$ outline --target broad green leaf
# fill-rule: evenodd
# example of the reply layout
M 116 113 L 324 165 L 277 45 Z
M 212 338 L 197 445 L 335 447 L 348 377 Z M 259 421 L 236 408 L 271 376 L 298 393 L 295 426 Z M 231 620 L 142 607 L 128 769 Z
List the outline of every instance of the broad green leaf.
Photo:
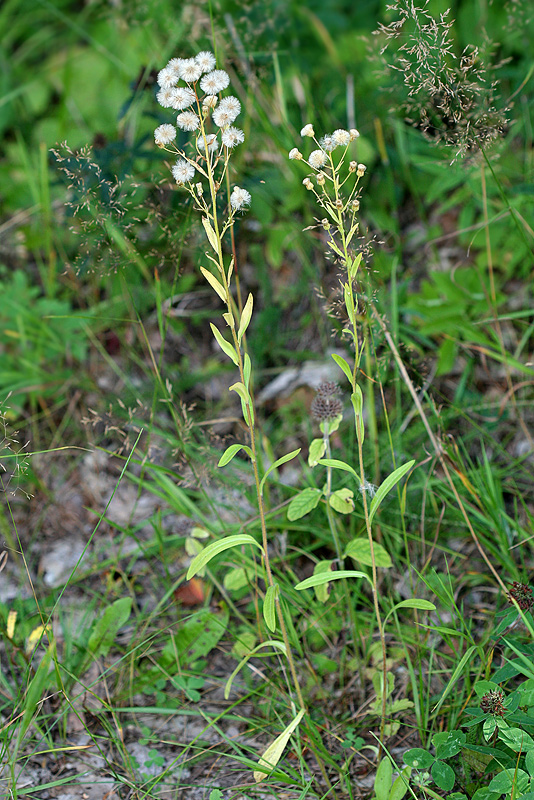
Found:
M 411 767 L 407 766 L 402 770 L 393 783 L 389 796 L 389 800 L 403 800 L 409 788 L 409 781 L 411 773 Z
M 501 689 L 500 688 L 497 682 L 486 680 L 479 680 L 474 684 L 474 689 L 478 697 L 481 697 L 489 691 L 497 690 Z
M 131 613 L 132 601 L 132 597 L 125 597 L 117 600 L 107 607 L 102 616 L 96 623 L 89 639 L 87 647 L 95 659 L 106 656 L 115 640 L 117 634 L 120 628 L 125 625 Z
M 197 556 L 193 560 L 187 572 L 187 580 L 189 580 L 211 561 L 215 556 L 228 549 L 235 547 L 249 544 L 260 548 L 263 554 L 263 547 L 251 536 L 247 534 L 237 534 L 219 540 L 209 545 Z
M 226 302 L 226 297 L 224 288 L 214 275 L 203 267 L 201 265 L 200 270 L 201 272 L 212 287 L 223 301 Z
M 319 574 L 311 576 L 295 586 L 295 590 L 303 590 L 325 584 L 333 580 L 337 580 L 347 578 L 365 578 L 372 586 L 372 582 L 367 574 L 359 571 L 351 570 L 341 570 L 333 572 L 329 572 L 326 574 Z
M 253 456 L 251 448 L 245 445 L 239 444 L 233 444 L 228 447 L 223 454 L 220 459 L 217 465 L 218 467 L 222 467 L 228 464 L 232 460 L 239 450 L 243 449 L 252 458 Z
M 253 296 L 250 292 L 242 312 L 240 323 L 237 336 L 239 344 L 241 340 L 249 324 L 252 315 L 253 305 Z
M 308 463 L 311 468 L 317 465 L 319 461 L 323 456 L 326 450 L 326 443 L 324 438 L 318 438 L 312 440 L 309 448 Z
M 245 655 L 228 679 L 225 685 L 224 695 L 225 699 L 228 699 L 233 681 L 236 676 L 247 662 L 252 657 L 260 650 L 266 647 L 273 647 L 279 650 L 286 655 L 286 648 L 283 642 L 276 640 L 268 640 L 258 645 Z
M 517 789 L 522 793 L 516 796 L 521 797 L 528 784 L 528 775 L 523 769 L 511 769 L 509 770 L 504 770 L 496 775 L 489 784 L 488 788 L 490 792 L 505 793 L 509 794 L 514 787 L 517 793 Z
M 525 761 L 525 766 L 531 777 L 534 776 L 534 749 L 530 749 L 526 754 Z
M 314 568 L 314 575 L 331 573 L 332 560 L 324 560 L 317 563 Z M 319 602 L 324 603 L 328 600 L 328 588 L 327 584 L 323 584 L 314 587 L 316 596 Z
M 276 469 L 280 466 L 296 457 L 300 452 L 302 448 L 298 448 L 282 457 L 276 461 L 268 468 L 263 477 L 260 483 L 260 493 L 264 492 L 263 491 L 263 487 L 267 478 L 272 471 Z
M 430 770 L 432 778 L 439 788 L 445 791 L 450 791 L 453 789 L 455 781 L 455 772 L 449 765 L 442 761 L 436 760 Z
M 367 566 L 372 566 L 371 547 L 368 537 L 357 537 L 350 542 L 347 547 L 345 552 L 344 557 L 350 557 Z M 373 548 L 375 559 L 375 563 L 377 567 L 388 568 L 392 566 L 391 558 L 383 546 L 374 541 Z
M 208 240 L 210 244 L 216 253 L 218 253 L 218 246 L 217 237 L 214 230 L 209 222 L 208 218 L 204 217 L 203 216 L 202 221 Z
M 350 465 L 343 461 L 336 459 L 321 459 L 318 463 L 323 466 L 335 468 L 347 471 L 353 475 L 360 484 L 361 482 L 358 475 L 355 471 Z
M 292 734 L 299 724 L 306 710 L 301 709 L 295 718 L 286 728 L 267 748 L 259 760 L 258 766 L 266 767 L 270 771 L 275 767 L 280 759 L 287 744 Z M 258 783 L 262 781 L 266 777 L 266 773 L 258 770 L 253 773 L 254 780 Z
M 423 610 L 430 610 L 428 611 L 436 610 L 436 606 L 431 602 L 423 599 L 411 598 L 400 602 L 393 607 L 388 613 L 384 619 L 384 623 L 394 611 L 400 608 L 409 608 Z
M 369 512 L 369 522 L 371 523 L 383 499 L 401 478 L 413 467 L 415 460 L 413 460 L 398 468 L 386 478 L 377 490 L 376 493 L 371 502 Z
M 335 362 L 340 368 L 343 372 L 351 384 L 352 384 L 353 377 L 352 372 L 349 365 L 345 359 L 337 354 L 333 353 L 332 357 Z
M 323 493 L 321 489 L 310 487 L 308 487 L 293 498 L 289 504 L 287 511 L 287 516 L 290 521 L 294 521 L 304 516 L 316 507 Z
M 329 505 L 335 510 L 340 513 L 351 513 L 354 509 L 354 503 L 353 499 L 354 495 L 353 491 L 347 488 L 342 488 L 333 492 L 328 499 Z
M 404 762 L 409 766 L 413 768 L 424 770 L 428 769 L 435 761 L 435 757 L 425 750 L 421 748 L 412 748 L 404 753 L 403 758 Z
M 523 752 L 534 749 L 534 741 L 530 735 L 524 731 L 518 728 L 508 728 L 499 730 L 498 738 L 504 742 L 507 746 L 515 752 Z
M 239 360 L 236 352 L 233 346 L 228 342 L 224 338 L 214 324 L 210 322 L 210 326 L 212 330 L 214 336 L 216 340 L 220 347 L 223 351 L 233 362 L 237 367 L 239 363 Z
M 388 800 L 392 783 L 392 779 L 393 771 L 392 764 L 389 758 L 385 755 L 382 759 L 378 767 L 375 778 L 374 789 L 376 800 Z
M 263 604 L 263 616 L 268 629 L 272 632 L 274 632 L 276 628 L 276 613 L 275 602 L 279 592 L 278 584 L 274 584 L 268 587 Z
M 483 727 L 483 735 L 485 740 L 489 741 L 495 732 L 497 728 L 497 722 L 494 717 L 490 717 L 484 720 Z

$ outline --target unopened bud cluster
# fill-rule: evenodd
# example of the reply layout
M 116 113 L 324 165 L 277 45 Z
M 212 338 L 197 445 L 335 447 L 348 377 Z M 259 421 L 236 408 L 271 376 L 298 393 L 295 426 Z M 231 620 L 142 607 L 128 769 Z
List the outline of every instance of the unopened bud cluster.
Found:
M 158 74 L 157 80 L 159 87 L 156 97 L 162 107 L 179 112 L 174 124 L 166 123 L 159 125 L 154 132 L 155 144 L 178 156 L 170 170 L 177 184 L 186 188 L 202 211 L 206 211 L 201 184 L 197 181 L 201 175 L 217 188 L 220 186 L 233 149 L 244 141 L 244 131 L 233 125 L 241 110 L 240 100 L 231 95 L 221 97 L 221 93 L 230 85 L 229 75 L 223 70 L 216 69 L 216 58 L 211 52 L 204 51 L 189 59 L 172 58 Z M 243 209 L 250 204 L 251 198 L 249 191 L 235 186 L 230 196 L 231 213 Z M 176 143 L 178 130 L 194 134 L 193 140 L 189 142 L 189 150 L 181 149 Z

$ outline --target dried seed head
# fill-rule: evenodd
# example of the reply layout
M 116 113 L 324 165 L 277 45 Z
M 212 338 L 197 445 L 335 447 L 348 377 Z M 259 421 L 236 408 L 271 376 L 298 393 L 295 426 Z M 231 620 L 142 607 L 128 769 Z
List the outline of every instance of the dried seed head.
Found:
M 354 212 L 356 212 L 359 210 L 360 206 L 360 202 L 358 199 L 354 199 L 351 203 L 351 207 Z
M 341 394 L 341 390 L 339 386 L 336 382 L 332 381 L 324 381 L 317 386 L 316 391 L 319 394 L 326 396 L 332 397 L 337 396 Z
M 486 713 L 502 717 L 505 715 L 506 709 L 503 702 L 504 700 L 504 693 L 500 690 L 491 690 L 482 696 L 480 704 L 481 709 Z
M 358 177 L 362 177 L 364 175 L 367 168 L 365 165 L 360 163 L 360 164 L 357 165 L 357 173 Z
M 325 182 L 325 177 L 324 173 L 320 172 L 318 172 L 316 177 L 318 185 L 320 186 L 324 186 Z
M 319 421 L 325 421 L 334 419 L 342 413 L 342 403 L 340 399 L 336 397 L 329 397 L 318 393 L 312 402 L 311 407 L 312 416 Z
M 327 218 L 323 218 L 321 221 L 322 226 L 324 230 L 328 231 L 331 227 L 331 224 Z
M 308 159 L 309 165 L 314 169 L 320 169 L 327 161 L 327 157 L 325 151 L 321 149 L 312 151 Z
M 313 184 L 310 178 L 308 178 L 308 177 L 304 179 L 302 183 L 306 188 L 308 190 L 313 190 Z
M 314 135 L 314 129 L 312 124 L 307 124 L 302 128 L 300 133 L 302 137 L 313 137 Z
M 304 158 L 303 157 L 299 150 L 295 146 L 289 153 L 289 159 L 294 160 L 294 159 L 298 160 L 302 160 Z
M 515 600 L 521 610 L 527 611 L 531 610 L 534 605 L 533 591 L 529 586 L 520 582 L 514 581 L 508 596 L 509 601 Z
M 358 130 L 353 128 L 352 130 L 351 128 L 349 132 L 350 136 L 350 140 L 353 141 L 360 136 L 360 134 Z
M 349 164 L 349 172 L 354 173 L 357 169 L 357 162 L 355 161 L 351 161 Z

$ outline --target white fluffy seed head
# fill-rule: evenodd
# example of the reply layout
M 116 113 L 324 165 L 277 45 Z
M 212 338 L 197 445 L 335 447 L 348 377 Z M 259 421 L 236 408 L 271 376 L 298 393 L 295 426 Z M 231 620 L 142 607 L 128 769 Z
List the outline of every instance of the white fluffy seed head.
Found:
M 181 129 L 188 132 L 194 131 L 198 129 L 200 124 L 200 120 L 197 114 L 192 111 L 185 111 L 178 115 L 177 120 L 177 126 Z
M 199 79 L 202 74 L 202 68 L 196 63 L 195 59 L 183 59 L 180 68 L 180 77 L 187 83 L 195 83 Z
M 186 87 L 178 87 L 171 90 L 172 94 L 171 103 L 171 107 L 176 110 L 182 110 L 187 108 L 195 102 L 195 95 L 193 91 Z
M 296 159 L 297 160 L 301 160 L 304 158 L 303 157 L 299 150 L 295 146 L 289 153 L 289 159 L 292 160 Z
M 203 110 L 208 110 L 213 109 L 216 107 L 218 99 L 217 95 L 206 95 L 203 100 L 202 103 Z
M 239 144 L 243 142 L 245 137 L 243 131 L 235 127 L 232 126 L 227 128 L 223 131 L 221 135 L 221 139 L 224 145 L 229 148 L 232 148 Z
M 175 140 L 177 133 L 175 127 L 171 124 L 166 123 L 159 126 L 155 129 L 154 134 L 155 142 L 158 147 L 164 147 L 168 144 Z
M 174 72 L 167 66 L 159 72 L 157 78 L 157 82 L 161 89 L 168 89 L 172 87 L 176 84 L 178 78 Z
M 218 148 L 218 140 L 216 134 L 207 134 L 206 137 L 208 152 L 211 153 L 215 152 Z M 204 139 L 201 135 L 197 138 L 196 145 L 197 149 L 201 154 L 205 155 L 205 146 Z
M 353 141 L 360 136 L 360 134 L 358 130 L 354 128 L 351 128 L 349 132 L 351 140 L 352 141 Z
M 351 140 L 349 131 L 342 129 L 338 129 L 333 132 L 331 137 L 334 143 L 334 146 L 347 146 Z
M 175 89 L 171 87 L 160 89 L 156 96 L 157 101 L 162 107 L 167 108 L 173 107 L 172 106 Z
M 314 134 L 314 129 L 312 124 L 308 123 L 301 130 L 300 135 L 303 137 L 312 137 L 316 134 Z
M 229 84 L 229 76 L 224 70 L 215 70 L 208 73 L 203 76 L 200 82 L 200 87 L 206 94 L 215 95 L 224 90 Z
M 336 146 L 334 141 L 332 135 L 325 135 L 320 141 L 321 148 L 327 152 L 331 152 Z
M 207 51 L 202 51 L 195 56 L 195 61 L 201 69 L 203 73 L 209 72 L 213 70 L 216 64 L 215 56 L 211 52 Z
M 308 162 L 312 168 L 317 169 L 321 167 L 326 163 L 327 159 L 326 153 L 321 149 L 312 151 L 308 159 Z
M 176 163 L 171 170 L 177 184 L 180 185 L 191 182 L 195 175 L 195 169 L 193 165 L 187 161 L 180 159 Z
M 250 193 L 246 190 L 236 186 L 231 193 L 230 202 L 231 205 L 234 210 L 240 210 L 246 206 L 250 205 L 251 199 Z
M 241 103 L 235 96 L 227 96 L 220 101 L 217 108 L 217 111 L 221 111 L 225 113 L 228 119 L 230 124 L 237 118 L 241 110 Z

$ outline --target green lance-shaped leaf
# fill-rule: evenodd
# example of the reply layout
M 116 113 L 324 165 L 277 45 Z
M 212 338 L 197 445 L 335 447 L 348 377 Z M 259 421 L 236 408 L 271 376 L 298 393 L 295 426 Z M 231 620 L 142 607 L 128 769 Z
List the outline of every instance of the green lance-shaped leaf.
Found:
M 350 465 L 343 461 L 336 459 L 321 459 L 318 463 L 323 466 L 331 467 L 347 471 L 355 477 L 359 484 L 361 483 L 359 476 L 356 472 Z
M 244 657 L 229 677 L 225 686 L 224 695 L 225 699 L 228 699 L 233 681 L 236 676 L 247 662 L 252 657 L 261 649 L 269 646 L 274 647 L 279 650 L 285 655 L 287 653 L 285 645 L 283 642 L 276 640 L 268 640 L 258 645 L 249 652 Z
M 369 512 L 369 523 L 371 523 L 383 499 L 401 478 L 412 468 L 415 463 L 415 459 L 398 468 L 386 478 L 377 490 L 370 505 Z
M 287 511 L 287 516 L 290 521 L 294 521 L 303 517 L 316 507 L 323 493 L 321 489 L 310 487 L 308 487 L 293 498 L 289 504 Z
M 216 253 L 218 253 L 218 243 L 216 234 L 209 221 L 207 217 L 203 217 L 202 221 L 208 240 L 210 244 Z
M 351 284 L 349 283 L 344 284 L 344 299 L 347 312 L 349 319 L 352 324 L 354 329 L 356 328 L 356 322 L 354 301 Z
M 344 557 L 349 557 L 367 566 L 372 566 L 373 561 L 371 553 L 371 545 L 368 537 L 357 537 L 348 544 L 345 552 Z M 391 558 L 383 546 L 373 541 L 373 550 L 376 567 L 389 568 L 393 565 Z
M 244 367 L 243 365 L 244 381 L 245 385 L 248 390 L 250 381 L 251 371 L 251 360 L 249 354 L 245 352 L 244 359 Z
M 252 402 L 248 390 L 243 383 L 237 382 L 229 387 L 229 391 L 235 391 L 239 396 L 241 400 L 243 414 L 245 421 L 250 428 L 253 424 L 254 420 Z
M 235 328 L 235 320 L 232 313 L 230 312 L 225 312 L 222 314 L 223 318 L 229 327 L 233 329 Z
M 89 639 L 87 647 L 92 654 L 94 658 L 106 656 L 115 640 L 118 631 L 127 621 L 131 613 L 132 597 L 127 597 L 118 599 L 105 609 L 103 616 L 96 623 Z
M 242 337 L 246 330 L 249 324 L 252 315 L 253 305 L 253 296 L 250 292 L 242 312 L 237 336 L 239 344 L 241 341 Z
M 354 570 L 341 570 L 334 572 L 329 572 L 326 574 L 315 574 L 306 579 L 295 586 L 295 589 L 299 591 L 325 584 L 333 580 L 337 580 L 347 578 L 365 578 L 372 586 L 372 582 L 367 574 L 363 572 Z
M 391 614 L 395 611 L 401 608 L 407 608 L 432 611 L 436 610 L 436 606 L 431 602 L 423 599 L 416 598 L 412 598 L 400 602 L 393 606 L 384 619 L 384 624 Z
M 352 385 L 353 376 L 349 365 L 345 359 L 337 354 L 333 353 L 332 357 L 335 362 L 340 368 L 342 370 L 349 381 Z
M 280 759 L 287 744 L 292 734 L 299 724 L 306 711 L 302 708 L 293 720 L 286 728 L 266 749 L 258 762 L 258 766 L 266 767 L 270 771 L 275 767 Z M 257 770 L 253 774 L 254 780 L 258 783 L 262 781 L 266 776 L 265 772 Z
M 276 599 L 279 593 L 279 589 L 278 584 L 274 584 L 268 587 L 263 604 L 263 617 L 268 628 L 272 633 L 276 628 Z
M 331 573 L 332 560 L 322 560 L 317 563 L 314 568 L 314 575 Z M 318 601 L 324 604 L 328 598 L 328 589 L 327 584 L 314 586 L 316 596 Z
M 364 439 L 363 407 L 363 397 L 361 389 L 357 384 L 354 392 L 351 396 L 351 401 L 353 406 L 355 417 L 355 422 L 359 440 L 363 443 Z
M 264 492 L 263 491 L 263 487 L 267 478 L 272 471 L 276 469 L 280 466 L 296 457 L 300 452 L 302 448 L 298 448 L 282 457 L 273 463 L 268 469 L 264 475 L 260 483 L 260 493 Z
M 186 578 L 189 580 L 193 577 L 217 555 L 226 550 L 231 548 L 248 544 L 253 545 L 260 548 L 263 554 L 263 547 L 251 536 L 247 534 L 236 534 L 219 540 L 209 545 L 198 555 L 193 560 L 188 570 Z
M 224 302 L 226 302 L 226 296 L 224 288 L 214 275 L 203 267 L 201 265 L 200 270 L 208 282 L 215 291 Z
M 351 262 L 347 264 L 347 268 L 348 274 L 351 279 L 355 278 L 362 260 L 362 253 L 359 253 Z
M 322 458 L 326 450 L 326 443 L 324 438 L 318 438 L 312 440 L 309 448 L 308 461 L 309 466 L 312 467 L 316 466 L 321 458 Z
M 220 459 L 217 465 L 218 467 L 222 467 L 228 464 L 241 449 L 245 450 L 251 459 L 253 458 L 253 454 L 251 448 L 245 445 L 239 444 L 233 444 L 228 447 L 223 454 Z
M 211 328 L 214 336 L 217 342 L 223 351 L 233 362 L 237 367 L 239 363 L 239 360 L 236 352 L 234 348 L 230 343 L 226 341 L 222 335 L 213 323 L 209 323 Z

